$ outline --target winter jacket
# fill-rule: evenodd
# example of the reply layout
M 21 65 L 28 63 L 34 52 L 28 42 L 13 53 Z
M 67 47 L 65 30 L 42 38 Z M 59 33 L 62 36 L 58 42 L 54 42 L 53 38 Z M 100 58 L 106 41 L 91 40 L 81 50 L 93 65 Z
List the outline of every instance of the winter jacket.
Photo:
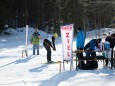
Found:
M 115 33 L 113 33 L 112 35 L 111 33 L 112 39 L 111 38 L 112 41 L 112 48 L 114 48 L 115 46 Z
M 95 50 L 95 45 L 97 47 L 98 46 L 96 42 L 96 39 L 93 39 L 85 45 L 84 50 L 92 50 L 90 51 Z
M 114 48 L 115 44 L 115 38 L 112 39 L 111 36 L 107 36 L 105 40 L 109 42 L 110 42 L 110 47 L 113 48 Z
M 56 50 L 55 43 L 55 37 L 53 36 L 52 35 L 51 40 L 48 38 L 44 39 L 44 42 L 42 42 L 53 48 L 53 50 Z
M 78 49 L 82 48 L 83 50 L 85 41 L 85 35 L 83 31 L 79 31 L 81 32 L 78 32 L 76 39 L 76 46 Z
M 30 40 L 33 45 L 35 45 L 39 44 L 40 38 L 40 34 L 37 32 L 38 33 L 34 32 L 33 35 L 32 35 Z

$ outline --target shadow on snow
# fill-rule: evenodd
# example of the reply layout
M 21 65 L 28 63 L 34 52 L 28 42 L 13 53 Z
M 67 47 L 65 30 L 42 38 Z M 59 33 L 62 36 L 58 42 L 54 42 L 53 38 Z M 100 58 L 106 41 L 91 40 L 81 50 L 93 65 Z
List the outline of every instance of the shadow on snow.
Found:
M 31 57 L 34 55 L 32 55 L 27 58 L 18 59 L 18 60 L 11 62 L 2 66 L 0 66 L 0 68 L 2 68 L 12 64 L 16 64 L 25 63 L 34 58 L 36 57 Z

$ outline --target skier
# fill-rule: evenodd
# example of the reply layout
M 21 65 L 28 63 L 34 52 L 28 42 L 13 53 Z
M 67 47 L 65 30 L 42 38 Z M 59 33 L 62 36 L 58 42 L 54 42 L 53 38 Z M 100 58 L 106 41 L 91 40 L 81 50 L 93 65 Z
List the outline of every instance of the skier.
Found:
M 32 45 L 33 43 L 33 55 L 35 55 L 35 52 L 37 48 L 37 55 L 39 55 L 39 42 L 41 37 L 39 33 L 37 28 L 35 28 L 35 31 L 32 35 L 30 40 L 31 42 Z
M 44 39 L 43 44 L 43 45 L 47 51 L 47 61 L 48 63 L 52 63 L 53 61 L 51 59 L 51 47 L 55 52 L 56 50 L 55 44 L 55 40 L 58 36 L 57 33 L 52 34 L 54 35 L 48 35 L 48 37 Z

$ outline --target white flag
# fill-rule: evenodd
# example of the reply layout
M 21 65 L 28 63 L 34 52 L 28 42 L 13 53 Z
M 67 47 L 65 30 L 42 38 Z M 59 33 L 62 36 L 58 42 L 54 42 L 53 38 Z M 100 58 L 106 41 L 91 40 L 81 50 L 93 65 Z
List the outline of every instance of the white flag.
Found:
M 25 45 L 27 50 L 27 46 L 28 42 L 27 44 L 28 36 L 28 28 L 29 28 L 27 24 L 26 27 L 26 40 Z

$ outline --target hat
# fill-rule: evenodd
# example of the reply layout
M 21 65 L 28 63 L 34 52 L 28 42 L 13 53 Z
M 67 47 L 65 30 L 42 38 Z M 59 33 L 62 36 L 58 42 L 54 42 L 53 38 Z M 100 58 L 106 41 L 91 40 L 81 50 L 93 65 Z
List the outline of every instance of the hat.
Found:
M 100 42 L 103 40 L 100 38 L 96 39 Z
M 52 35 L 56 38 L 59 36 L 57 35 L 59 34 L 55 33 Z
M 115 33 L 114 33 L 110 35 L 113 37 L 115 37 Z
M 80 27 L 78 27 L 77 30 L 81 31 L 83 29 Z

